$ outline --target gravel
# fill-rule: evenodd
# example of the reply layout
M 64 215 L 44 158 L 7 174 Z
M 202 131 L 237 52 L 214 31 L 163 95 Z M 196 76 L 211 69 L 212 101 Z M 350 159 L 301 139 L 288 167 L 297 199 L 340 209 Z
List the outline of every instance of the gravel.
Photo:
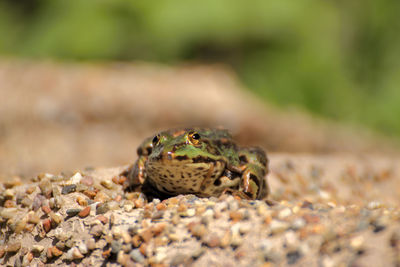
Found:
M 34 177 L 30 183 L 0 184 L 0 195 L 4 200 L 0 209 L 0 264 L 20 266 L 50 264 L 116 265 L 131 266 L 135 264 L 161 266 L 177 265 L 208 266 L 218 265 L 239 266 L 298 265 L 323 266 L 350 265 L 355 266 L 400 265 L 400 210 L 398 206 L 400 186 L 396 159 L 377 159 L 372 166 L 370 158 L 363 159 L 327 156 L 322 157 L 271 155 L 271 173 L 268 178 L 272 189 L 268 200 L 247 201 L 226 194 L 218 198 L 200 198 L 193 195 L 181 195 L 164 200 L 155 199 L 149 203 L 141 192 L 124 192 L 122 184 L 125 178 L 119 175 L 124 168 L 100 169 L 76 173 L 70 176 L 45 174 Z M 27 205 L 17 199 L 31 198 L 33 205 Z M 378 177 L 384 173 L 384 180 Z M 54 204 L 57 197 L 59 205 Z M 390 177 L 386 174 L 390 168 Z

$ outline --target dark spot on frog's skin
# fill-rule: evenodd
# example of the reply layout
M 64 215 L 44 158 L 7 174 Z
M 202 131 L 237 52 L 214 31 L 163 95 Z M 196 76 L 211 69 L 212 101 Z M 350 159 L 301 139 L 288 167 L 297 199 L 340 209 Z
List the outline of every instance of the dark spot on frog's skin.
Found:
M 203 191 L 206 189 L 205 185 L 203 185 L 199 188 Z
M 248 162 L 248 160 L 246 156 L 245 155 L 241 155 L 239 158 L 241 164 L 247 164 Z
M 163 176 L 164 178 L 168 178 L 168 177 L 165 173 Z
M 220 186 L 221 184 L 221 180 L 220 179 L 216 179 L 214 182 L 215 187 L 216 186 Z
M 258 188 L 260 187 L 259 180 L 254 174 L 250 174 L 250 179 L 252 179 L 256 184 Z
M 188 158 L 188 156 L 184 155 L 178 155 L 180 156 L 176 156 L 175 159 L 178 160 L 187 160 Z
M 198 167 L 195 169 L 200 170 L 204 170 L 204 167 Z
M 214 160 L 210 158 L 206 157 L 198 156 L 194 158 L 193 157 L 193 162 L 196 163 L 206 163 L 213 162 Z

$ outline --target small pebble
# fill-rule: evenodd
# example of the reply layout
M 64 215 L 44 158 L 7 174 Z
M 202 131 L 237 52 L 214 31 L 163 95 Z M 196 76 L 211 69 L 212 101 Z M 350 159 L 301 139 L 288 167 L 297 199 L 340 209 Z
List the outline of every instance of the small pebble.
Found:
M 50 197 L 52 193 L 52 185 L 49 179 L 44 179 L 39 183 L 39 187 L 42 193 L 46 198 L 50 198 Z
M 90 213 L 91 208 L 92 207 L 88 206 L 86 207 L 79 212 L 78 215 L 80 218 L 84 218 L 88 216 Z
M 96 210 L 96 215 L 101 214 L 103 214 L 110 210 L 109 205 L 108 203 L 101 203 L 97 205 Z
M 82 242 L 78 245 L 78 247 L 79 251 L 83 254 L 87 254 L 88 252 L 88 248 L 86 244 Z
M 121 250 L 122 244 L 117 240 L 113 240 L 111 243 L 111 253 L 116 254 Z
M 11 243 L 6 246 L 5 251 L 9 253 L 15 253 L 20 250 L 21 246 L 21 242 L 13 242 L 15 243 Z
M 33 245 L 31 250 L 32 252 L 32 253 L 36 254 L 40 254 L 44 249 L 44 247 L 40 245 L 36 244 L 37 245 Z
M 104 224 L 108 223 L 108 218 L 103 215 L 99 215 L 95 218 L 98 220 L 102 223 Z
M 113 184 L 112 181 L 108 180 L 102 180 L 100 183 L 102 186 L 108 189 L 112 189 L 113 188 Z
M 273 234 L 277 234 L 287 230 L 290 226 L 289 223 L 282 221 L 280 221 L 273 219 L 270 224 L 270 229 Z
M 89 250 L 91 251 L 96 249 L 96 242 L 94 238 L 90 238 L 86 241 L 86 245 L 88 249 Z
M 286 254 L 287 262 L 287 263 L 291 265 L 292 264 L 296 264 L 296 263 L 302 256 L 302 255 L 299 251 L 295 250 L 296 251 L 291 251 Z
M 77 186 L 75 185 L 77 184 L 70 184 L 72 185 L 67 185 L 62 188 L 61 194 L 66 195 L 64 194 L 68 194 L 72 192 L 75 192 Z
M 55 246 L 54 246 L 52 247 L 51 248 L 51 253 L 53 257 L 58 257 L 62 255 L 64 253 L 60 250 Z
M 75 216 L 81 212 L 81 209 L 73 208 L 69 209 L 68 210 L 67 208 L 66 213 L 68 217 L 72 217 Z
M 101 225 L 94 225 L 91 229 L 89 233 L 95 237 L 100 237 L 102 235 L 103 231 L 103 226 Z
M 75 173 L 71 178 L 70 176 L 70 180 L 71 184 L 77 184 L 81 181 L 82 177 L 81 173 L 79 172 Z
M 33 211 L 29 211 L 28 214 L 28 223 L 37 224 L 40 222 L 40 217 Z
M 139 263 L 143 263 L 145 260 L 144 256 L 142 254 L 139 250 L 140 249 L 134 249 L 129 253 L 131 254 L 129 254 L 132 260 Z
M 50 231 L 51 229 L 51 220 L 49 219 L 45 219 L 42 221 L 43 229 L 44 229 L 46 233 Z
M 72 247 L 74 248 L 69 249 L 67 253 L 66 254 L 66 259 L 71 261 L 73 260 L 82 259 L 84 257 L 77 247 Z

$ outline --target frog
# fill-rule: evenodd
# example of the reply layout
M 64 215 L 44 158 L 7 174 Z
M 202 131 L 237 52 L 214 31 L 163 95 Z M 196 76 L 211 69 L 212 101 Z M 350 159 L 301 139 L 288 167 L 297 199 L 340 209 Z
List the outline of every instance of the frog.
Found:
M 269 188 L 266 177 L 269 171 L 268 166 L 269 160 L 264 150 L 259 147 L 241 147 L 237 145 L 229 131 L 225 129 L 203 128 L 176 128 L 163 131 L 145 139 L 137 150 L 138 160 L 126 170 L 126 174 L 130 188 L 137 188 L 147 195 L 163 199 L 181 194 L 193 194 L 199 197 L 218 197 L 224 194 L 232 194 L 244 199 L 265 199 L 269 193 Z

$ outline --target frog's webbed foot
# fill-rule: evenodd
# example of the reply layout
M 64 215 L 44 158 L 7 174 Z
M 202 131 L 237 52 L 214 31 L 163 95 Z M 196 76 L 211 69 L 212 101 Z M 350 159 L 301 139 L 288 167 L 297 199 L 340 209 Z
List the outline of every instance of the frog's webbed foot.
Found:
M 222 195 L 227 194 L 238 197 L 242 199 L 251 200 L 252 198 L 248 195 L 242 191 L 237 190 L 229 188 L 226 188 L 222 193 Z
M 269 189 L 266 182 L 264 177 L 265 173 L 263 169 L 259 168 L 259 166 L 250 164 L 242 174 L 241 181 L 239 187 L 239 191 L 243 192 L 247 196 L 252 199 L 262 199 L 268 195 Z

